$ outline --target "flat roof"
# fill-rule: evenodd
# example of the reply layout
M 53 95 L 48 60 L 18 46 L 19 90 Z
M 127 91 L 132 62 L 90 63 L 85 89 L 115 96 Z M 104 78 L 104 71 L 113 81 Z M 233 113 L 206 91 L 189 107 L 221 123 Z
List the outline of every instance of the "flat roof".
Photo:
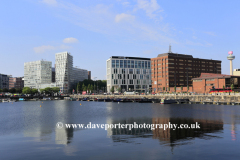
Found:
M 240 76 L 232 75 L 219 74 L 209 73 L 201 73 L 200 77 L 194 78 L 191 79 L 194 80 L 208 79 L 223 78 L 240 78 Z
M 149 58 L 135 57 L 131 57 L 117 56 L 113 56 L 109 58 L 123 59 L 133 59 L 146 60 L 152 60 Z
M 201 60 L 209 60 L 221 62 L 220 60 L 205 59 L 199 58 L 195 58 L 191 55 L 182 54 L 174 53 L 161 53 L 163 54 L 158 54 L 158 56 L 154 58 L 167 56 L 172 57 L 187 58 L 195 59 L 198 60 L 196 59 Z

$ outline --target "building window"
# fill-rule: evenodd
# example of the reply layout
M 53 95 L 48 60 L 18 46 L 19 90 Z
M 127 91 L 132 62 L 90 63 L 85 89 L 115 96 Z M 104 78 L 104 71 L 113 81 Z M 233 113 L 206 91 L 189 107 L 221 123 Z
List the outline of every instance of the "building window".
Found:
M 144 69 L 143 72 L 143 74 L 146 74 L 146 69 Z
M 134 68 L 134 61 L 131 61 L 131 68 Z
M 144 69 L 144 61 L 142 61 L 142 69 Z
M 129 69 L 129 74 L 133 74 L 133 69 Z
M 201 82 L 203 80 L 193 80 L 193 82 Z
M 140 74 L 140 69 L 137 69 L 137 74 Z
M 120 60 L 120 68 L 123 68 L 123 60 Z
M 112 68 L 115 68 L 115 60 L 112 60 Z
M 130 68 L 131 67 L 130 62 L 130 60 L 128 60 L 128 68 Z
M 135 68 L 138 68 L 138 61 L 135 61 Z
M 141 61 L 138 61 L 138 68 L 141 68 Z
M 116 60 L 116 68 L 119 68 L 119 60 Z
M 127 60 L 124 60 L 124 68 L 127 68 Z
M 216 79 L 206 79 L 206 81 L 214 81 Z

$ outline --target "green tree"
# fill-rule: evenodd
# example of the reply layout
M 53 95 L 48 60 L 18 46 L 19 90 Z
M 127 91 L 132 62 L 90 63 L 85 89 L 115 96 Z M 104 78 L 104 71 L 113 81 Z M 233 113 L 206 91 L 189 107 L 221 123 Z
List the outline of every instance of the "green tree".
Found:
M 42 94 L 45 93 L 45 89 L 40 89 L 40 93 Z
M 165 87 L 163 87 L 163 91 L 165 91 Z
M 91 84 L 88 84 L 87 89 L 90 93 L 91 88 Z
M 25 94 L 31 94 L 32 92 L 31 88 L 29 87 L 25 87 L 22 89 L 22 93 Z
M 51 94 L 53 90 L 51 87 L 48 87 L 44 89 L 46 94 Z
M 82 85 L 82 91 L 86 91 L 85 88 L 84 82 Z
M 231 90 L 235 89 L 234 88 L 234 84 L 231 84 Z
M 176 93 L 176 86 L 174 86 L 174 90 Z
M 91 92 L 93 92 L 94 87 L 93 87 L 92 83 L 90 88 Z
M 58 93 L 60 90 L 60 88 L 58 87 L 53 87 L 52 90 L 54 93 Z
M 2 89 L 0 89 L 0 92 L 2 92 Z
M 34 89 L 36 88 L 32 89 L 31 93 L 34 94 L 38 93 L 38 89 Z
M 183 89 L 183 86 L 181 86 L 181 93 Z
M 11 93 L 16 93 L 16 89 L 14 88 L 12 88 L 8 91 Z
M 77 92 L 81 92 L 82 88 L 81 90 L 81 86 L 79 82 L 77 85 Z
M 112 85 L 112 89 L 111 87 L 110 92 L 114 93 L 114 87 Z
M 225 86 L 223 84 L 223 90 L 225 90 Z
M 170 87 L 168 87 L 168 91 L 170 91 Z

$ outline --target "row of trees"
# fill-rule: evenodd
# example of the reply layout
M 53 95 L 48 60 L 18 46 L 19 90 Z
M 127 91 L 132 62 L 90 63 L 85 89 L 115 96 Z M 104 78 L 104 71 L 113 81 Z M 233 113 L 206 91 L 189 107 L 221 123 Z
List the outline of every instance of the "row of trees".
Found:
M 88 90 L 89 92 L 93 92 L 95 89 L 95 91 L 98 90 L 105 90 L 106 88 L 106 84 L 107 86 L 106 80 L 99 80 L 95 81 L 86 79 L 87 80 L 81 81 L 79 82 L 74 89 L 78 92 L 86 91 Z
M 0 89 L 0 92 L 4 92 L 17 93 L 22 93 L 22 89 L 20 88 L 15 89 L 17 88 L 10 88 L 12 89 L 3 88 L 5 89 Z
M 20 93 L 27 94 L 35 94 L 39 93 L 38 89 L 27 87 L 22 88 L 24 89 L 17 89 L 13 88 L 8 90 L 9 89 L 5 89 L 1 90 L 0 88 L 0 92 L 7 92 L 14 93 L 18 93 L 22 94 Z M 44 89 L 40 89 L 40 93 L 50 94 L 51 93 L 58 93 L 60 91 L 59 87 L 55 87 L 51 88 L 52 87 L 48 87 Z

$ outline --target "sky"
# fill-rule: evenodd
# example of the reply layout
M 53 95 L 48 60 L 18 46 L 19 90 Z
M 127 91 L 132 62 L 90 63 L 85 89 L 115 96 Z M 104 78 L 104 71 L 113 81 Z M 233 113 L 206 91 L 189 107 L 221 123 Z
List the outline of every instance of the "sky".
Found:
M 191 55 L 195 58 L 213 59 L 222 61 L 222 74 L 230 74 L 229 62 L 227 59 L 228 51 L 232 51 L 236 57 L 233 63 L 233 69 L 240 68 L 240 64 L 238 63 L 240 50 L 239 45 L 240 12 L 239 8 L 240 4 L 240 0 L 193 0 L 125 0 L 20 0 L 16 1 L 2 0 L 0 2 L 0 73 L 10 75 L 17 77 L 24 75 L 24 62 L 36 61 L 43 59 L 55 63 L 55 53 L 69 51 L 73 57 L 73 66 L 92 71 L 92 78 L 99 79 L 106 79 L 106 60 L 113 56 L 124 56 L 154 58 L 159 54 L 168 52 L 170 43 L 174 53 Z

